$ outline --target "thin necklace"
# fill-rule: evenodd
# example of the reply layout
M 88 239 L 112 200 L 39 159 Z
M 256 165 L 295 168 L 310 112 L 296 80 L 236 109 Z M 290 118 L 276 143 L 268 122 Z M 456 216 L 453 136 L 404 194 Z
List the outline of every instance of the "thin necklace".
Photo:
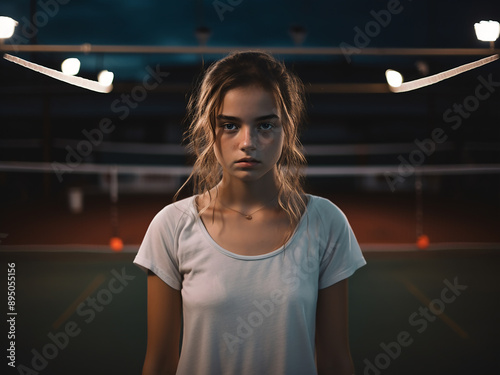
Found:
M 248 214 L 243 213 L 239 211 L 229 207 L 223 204 L 221 200 L 219 198 L 218 200 L 221 205 L 227 209 L 231 210 L 237 213 L 238 213 L 244 217 L 248 220 L 252 220 L 254 214 L 259 211 L 263 209 L 277 197 L 275 196 L 268 202 L 264 205 L 258 209 Z

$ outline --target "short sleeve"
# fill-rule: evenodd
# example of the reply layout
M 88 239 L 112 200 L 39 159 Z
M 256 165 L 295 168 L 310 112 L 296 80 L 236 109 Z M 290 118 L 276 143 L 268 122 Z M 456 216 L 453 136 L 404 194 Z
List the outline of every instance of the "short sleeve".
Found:
M 135 264 L 145 271 L 150 270 L 171 287 L 177 290 L 181 289 L 182 278 L 179 269 L 179 264 L 177 256 L 177 249 L 175 245 L 175 236 L 176 224 L 178 220 L 177 210 L 172 210 L 171 206 L 167 206 L 155 216 L 149 226 L 142 243 L 133 262 Z
M 324 246 L 324 253 L 321 259 L 319 277 L 319 289 L 323 289 L 351 276 L 354 272 L 366 263 L 354 233 L 344 213 L 336 206 L 326 199 L 322 199 L 321 217 L 323 233 L 325 237 Z

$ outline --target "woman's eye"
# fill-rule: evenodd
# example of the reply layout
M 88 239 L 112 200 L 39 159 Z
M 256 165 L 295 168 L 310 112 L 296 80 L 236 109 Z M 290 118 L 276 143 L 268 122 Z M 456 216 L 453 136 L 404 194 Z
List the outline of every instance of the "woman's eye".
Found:
M 270 123 L 264 123 L 260 124 L 260 129 L 265 130 L 270 130 L 274 128 L 274 125 Z
M 235 124 L 230 123 L 226 123 L 222 125 L 225 130 L 236 130 L 236 128 L 237 128 Z

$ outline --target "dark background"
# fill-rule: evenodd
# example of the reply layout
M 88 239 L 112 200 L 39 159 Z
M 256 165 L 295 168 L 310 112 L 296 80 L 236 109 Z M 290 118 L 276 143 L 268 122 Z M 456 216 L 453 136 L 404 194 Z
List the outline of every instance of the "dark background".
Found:
M 491 54 L 488 43 L 476 40 L 473 25 L 481 20 L 500 19 L 500 6 L 494 1 L 248 1 L 219 2 L 211 1 L 60 1 L 43 1 L 15 0 L 0 3 L 0 14 L 10 16 L 19 21 L 14 37 L 3 42 L 7 52 L 45 66 L 60 70 L 60 64 L 66 57 L 77 57 L 83 62 L 79 75 L 94 80 L 101 69 L 107 69 L 115 73 L 114 90 L 109 94 L 95 93 L 54 80 L 4 60 L 0 61 L 0 161 L 66 162 L 67 146 L 75 148 L 84 137 L 82 131 L 97 129 L 102 118 L 110 118 L 116 126 L 90 154 L 82 159 L 83 163 L 179 165 L 189 163 L 182 152 L 176 155 L 153 151 L 155 146 L 179 145 L 184 131 L 185 108 L 190 91 L 203 69 L 227 52 L 150 54 L 146 53 L 18 52 L 7 49 L 13 44 L 52 45 L 166 46 L 189 47 L 201 46 L 195 32 L 202 27 L 209 31 L 206 47 L 223 47 L 229 50 L 258 48 L 271 50 L 283 47 L 296 48 L 297 54 L 275 54 L 302 78 L 308 89 L 308 121 L 301 137 L 305 147 L 316 144 L 327 145 L 330 156 L 307 154 L 310 165 L 399 165 L 398 154 L 408 159 L 410 152 L 416 149 L 414 141 L 429 138 L 434 128 L 443 128 L 447 138 L 422 164 L 498 163 L 500 144 L 498 89 L 479 104 L 457 130 L 449 128 L 452 123 L 443 121 L 443 113 L 475 93 L 479 76 L 500 82 L 500 63 L 496 62 L 435 85 L 409 93 L 391 94 L 385 82 L 384 72 L 388 68 L 400 70 L 407 81 L 440 72 Z M 2 200 L 19 200 L 63 194 L 70 185 L 95 187 L 97 177 L 66 174 L 61 184 L 53 173 L 25 176 L 1 175 Z M 390 192 L 386 179 L 380 176 L 375 180 L 367 178 L 313 181 L 341 190 Z M 148 92 L 145 98 L 124 107 L 122 95 L 131 95 L 148 75 L 147 68 L 170 73 L 158 87 Z M 355 48 L 395 48 L 388 55 L 378 51 L 375 55 L 309 54 L 313 47 L 341 47 L 347 44 Z M 490 198 L 483 190 L 491 191 L 497 204 L 498 178 L 498 174 L 478 177 L 465 185 L 478 196 Z M 453 193 L 455 180 L 443 178 L 432 186 L 434 191 Z M 404 51 L 414 48 L 437 49 L 437 55 L 419 54 L 403 55 Z M 301 45 L 294 44 L 290 29 L 302 30 L 305 38 Z M 376 26 L 374 13 L 387 18 L 389 8 L 395 10 L 383 26 Z M 386 152 L 370 153 L 366 145 L 387 145 Z M 395 189 L 401 192 L 413 188 L 412 177 Z M 348 154 L 333 155 L 339 145 L 350 145 Z M 364 45 L 360 45 L 359 30 L 372 33 Z M 468 49 L 463 55 L 449 55 L 450 48 Z M 130 153 L 132 144 L 139 145 L 148 152 Z M 223 9 L 220 17 L 215 7 Z
M 112 253 L 107 245 L 113 232 L 108 173 L 80 173 L 86 165 L 190 166 L 181 146 L 186 104 L 194 83 L 208 65 L 231 50 L 260 48 L 275 52 L 306 83 L 309 115 L 302 137 L 310 166 L 343 166 L 349 169 L 378 166 L 396 167 L 416 150 L 415 140 L 428 139 L 436 128 L 442 128 L 448 138 L 422 161 L 422 166 L 498 166 L 500 162 L 500 94 L 497 86 L 455 130 L 442 118 L 446 111 L 474 101 L 480 77 L 500 83 L 500 65 L 498 61 L 432 86 L 408 93 L 390 93 L 383 74 L 388 67 L 401 71 L 407 81 L 437 73 L 500 52 L 475 37 L 473 24 L 482 20 L 500 20 L 500 3 L 491 0 L 463 1 L 401 0 L 401 9 L 364 47 L 379 49 L 369 54 L 326 53 L 346 43 L 356 47 L 355 36 L 374 21 L 373 11 L 381 15 L 393 1 L 274 1 L 252 0 L 234 1 L 220 18 L 215 8 L 230 1 L 90 0 L 5 0 L 0 3 L 0 14 L 19 21 L 15 36 L 0 45 L 2 51 L 57 70 L 66 57 L 77 57 L 83 62 L 79 75 L 94 80 L 102 68 L 115 73 L 114 88 L 110 94 L 93 93 L 36 73 L 0 59 L 0 258 L 4 277 L 9 263 L 16 262 L 18 322 L 17 363 L 29 366 L 34 350 L 42 350 L 49 341 L 47 333 L 60 331 L 67 322 L 76 322 L 81 331 L 40 373 L 55 374 L 139 374 L 145 350 L 146 276 L 131 261 L 153 215 L 170 201 L 183 178 L 151 174 L 119 175 L 119 234 L 126 246 L 122 253 Z M 414 173 L 410 173 L 392 192 L 382 172 L 374 175 L 307 177 L 307 191 L 328 197 L 347 214 L 368 262 L 350 281 L 350 327 L 353 358 L 359 375 L 382 351 L 380 344 L 393 342 L 401 331 L 408 331 L 414 340 L 381 374 L 483 374 L 497 367 L 498 307 L 498 251 L 500 240 L 500 182 L 498 173 L 424 175 L 422 196 L 423 230 L 432 239 L 428 252 L 415 249 L 418 220 Z M 420 335 L 409 323 L 410 315 L 440 295 L 444 281 L 456 278 L 468 288 L 443 313 L 468 335 L 462 338 L 442 314 Z M 105 290 L 114 270 L 124 269 L 136 278 L 88 325 L 76 311 L 77 304 Z M 60 181 L 50 167 L 54 161 L 66 166 L 69 148 L 75 149 L 85 140 L 84 131 L 95 131 L 104 118 L 112 119 L 114 129 Z M 113 103 L 140 89 L 150 67 L 170 74 L 122 119 Z M 170 53 L 111 53 L 112 46 L 200 47 L 196 31 L 204 27 L 210 33 L 204 50 Z M 21 46 L 80 46 L 86 42 L 96 47 L 106 45 L 105 52 L 23 52 Z M 68 192 L 75 187 L 84 193 L 83 211 L 77 215 L 68 210 Z M 36 168 L 49 165 L 48 172 L 11 171 L 12 166 Z M 303 44 L 295 44 L 290 29 L 305 31 Z M 311 54 L 312 48 L 326 47 L 325 54 Z M 283 47 L 295 48 L 295 53 L 279 53 Z M 465 49 L 459 56 L 451 49 Z

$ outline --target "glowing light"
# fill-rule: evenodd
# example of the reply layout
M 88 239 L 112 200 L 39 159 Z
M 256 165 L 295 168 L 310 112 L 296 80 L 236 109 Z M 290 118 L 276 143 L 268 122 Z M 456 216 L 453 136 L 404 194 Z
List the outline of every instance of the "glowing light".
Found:
M 18 24 L 18 22 L 11 18 L 10 17 L 0 16 L 0 39 L 5 39 L 9 38 L 13 35 L 15 28 Z
M 118 252 L 122 251 L 123 249 L 123 242 L 121 238 L 117 237 L 112 237 L 110 240 L 110 247 L 113 251 Z
M 429 247 L 430 241 L 429 237 L 427 235 L 423 234 L 418 237 L 416 243 L 418 248 L 422 250 L 426 249 Z
M 490 21 L 483 21 L 474 24 L 474 27 L 478 40 L 483 41 L 493 42 L 497 40 L 500 34 L 500 23 L 496 21 Z
M 109 86 L 112 84 L 114 77 L 114 76 L 113 72 L 110 72 L 106 70 L 102 70 L 98 75 L 98 81 L 101 85 L 105 86 Z
M 497 60 L 498 60 L 500 55 L 497 54 L 469 63 L 460 66 L 449 70 L 426 77 L 403 83 L 398 87 L 390 86 L 390 91 L 398 93 L 407 92 L 431 85 L 435 84 L 442 81 L 479 67 Z
M 385 73 L 386 79 L 389 85 L 393 87 L 398 87 L 402 85 L 403 81 L 403 76 L 398 72 L 394 70 L 390 69 L 387 69 Z
M 3 58 L 6 60 L 31 70 L 72 85 L 74 85 L 82 88 L 101 93 L 108 93 L 112 91 L 113 86 L 102 86 L 99 82 L 91 80 L 76 76 L 69 76 L 57 70 L 45 67 L 17 57 L 9 54 L 4 54 Z
M 62 64 L 61 65 L 61 70 L 64 74 L 72 76 L 77 75 L 80 69 L 80 61 L 76 58 L 69 58 L 65 60 L 64 60 Z

